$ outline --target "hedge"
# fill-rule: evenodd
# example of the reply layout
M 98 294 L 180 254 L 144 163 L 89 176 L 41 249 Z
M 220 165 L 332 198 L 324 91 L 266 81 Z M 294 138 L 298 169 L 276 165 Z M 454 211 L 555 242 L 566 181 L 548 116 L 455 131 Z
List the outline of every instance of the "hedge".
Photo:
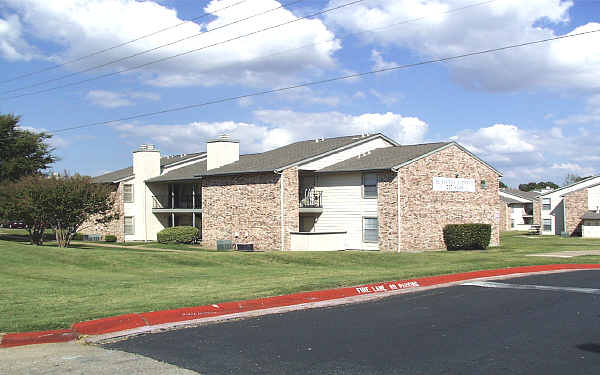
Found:
M 104 237 L 104 241 L 107 242 L 115 242 L 117 241 L 117 237 L 114 235 L 105 235 Z
M 444 240 L 447 250 L 475 250 L 477 249 L 484 250 L 488 247 L 491 240 L 491 235 L 492 229 L 490 224 L 484 224 L 474 223 L 472 224 L 450 224 L 445 226 L 443 232 Z
M 199 237 L 199 229 L 191 226 L 178 226 L 176 227 L 172 227 L 161 230 L 157 235 L 157 241 L 161 243 L 191 243 L 196 241 Z

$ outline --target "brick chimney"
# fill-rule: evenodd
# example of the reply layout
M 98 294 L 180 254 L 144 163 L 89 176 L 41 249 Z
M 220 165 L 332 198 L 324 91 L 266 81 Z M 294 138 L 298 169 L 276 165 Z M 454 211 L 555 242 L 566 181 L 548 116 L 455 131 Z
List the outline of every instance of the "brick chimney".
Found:
M 218 168 L 225 165 L 233 163 L 239 160 L 239 141 L 231 139 L 229 134 L 223 134 L 217 139 L 207 141 L 207 170 Z

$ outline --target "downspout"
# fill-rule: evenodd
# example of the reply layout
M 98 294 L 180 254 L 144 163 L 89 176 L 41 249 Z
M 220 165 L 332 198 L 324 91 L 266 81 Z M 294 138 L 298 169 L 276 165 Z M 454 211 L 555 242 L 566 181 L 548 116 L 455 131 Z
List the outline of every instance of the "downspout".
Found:
M 283 180 L 283 173 L 284 172 L 275 170 L 274 173 L 280 175 L 280 212 L 281 234 L 281 251 L 285 251 L 285 236 L 284 215 L 284 192 L 283 187 L 284 189 Z

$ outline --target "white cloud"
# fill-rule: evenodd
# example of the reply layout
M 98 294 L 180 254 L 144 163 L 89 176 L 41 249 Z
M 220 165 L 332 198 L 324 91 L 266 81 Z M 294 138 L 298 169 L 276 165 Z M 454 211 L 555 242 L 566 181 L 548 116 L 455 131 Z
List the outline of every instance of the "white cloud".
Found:
M 555 121 L 555 124 L 560 126 L 569 125 L 577 125 L 595 123 L 600 123 L 600 94 L 596 94 L 589 97 L 586 102 L 586 109 L 584 113 L 567 116 L 566 118 L 559 119 Z
M 316 72 L 336 66 L 331 54 L 339 48 L 339 43 L 319 19 L 307 19 L 249 37 L 144 68 L 141 78 L 146 82 L 159 86 L 179 86 L 229 84 L 239 83 L 258 86 L 271 85 L 284 81 L 289 81 L 302 72 Z M 68 60 L 133 39 L 182 22 L 175 10 L 152 1 L 120 0 L 73 0 L 51 1 L 27 0 L 1 0 L 5 7 L 18 15 L 30 34 L 57 45 L 60 51 L 55 58 L 60 61 Z M 204 10 L 214 16 L 211 20 L 201 24 L 189 22 L 184 25 L 86 60 L 81 64 L 69 65 L 73 69 L 80 69 L 132 54 L 218 27 L 279 6 L 281 2 L 273 0 L 255 0 L 240 4 L 216 14 L 213 12 L 238 1 L 234 0 L 212 0 L 205 6 Z M 262 16 L 202 35 L 127 61 L 117 63 L 118 68 L 126 68 L 157 59 L 220 42 L 270 26 L 297 19 L 290 10 L 282 8 Z M 266 60 L 256 59 L 263 55 L 304 45 L 317 42 L 314 46 L 291 53 L 275 55 Z
M 472 0 L 372 0 L 326 15 L 326 23 L 332 27 L 357 32 L 386 26 L 403 21 L 426 16 L 419 22 L 400 25 L 382 32 L 361 34 L 366 41 L 381 46 L 394 46 L 411 49 L 424 58 L 439 58 L 557 36 L 551 26 L 569 23 L 568 9 L 573 5 L 573 1 L 549 0 L 504 0 L 452 13 L 442 13 L 473 4 Z M 513 90 L 536 87 L 595 89 L 600 87 L 600 34 L 590 34 L 535 46 L 531 46 L 456 60 L 447 64 L 454 79 L 468 87 L 489 90 Z M 600 28 L 600 23 L 590 23 L 572 29 L 571 34 Z M 330 5 L 340 4 L 344 0 L 331 0 Z
M 116 108 L 128 106 L 132 106 L 135 104 L 134 99 L 140 99 L 156 101 L 161 99 L 158 94 L 145 92 L 136 92 L 124 93 L 102 90 L 93 90 L 88 92 L 87 99 L 92 103 L 98 106 L 106 108 Z
M 372 69 L 375 70 L 389 69 L 398 65 L 396 62 L 390 61 L 386 61 L 382 55 L 381 52 L 375 49 L 372 49 L 371 54 L 371 60 L 373 63 Z
M 71 143 L 69 139 L 57 135 L 53 135 L 47 142 L 50 146 L 59 150 L 67 146 Z M 25 130 L 36 133 L 51 133 L 53 132 L 45 128 L 37 128 L 29 126 L 19 126 L 19 128 Z
M 22 26 L 19 17 L 15 15 L 10 15 L 4 19 L 0 18 L 0 56 L 9 61 L 30 60 L 33 58 L 33 49 L 24 39 L 22 33 Z
M 422 142 L 428 127 L 427 123 L 415 117 L 406 117 L 392 113 L 368 113 L 356 116 L 335 112 L 305 113 L 286 110 L 262 110 L 254 112 L 255 123 L 226 121 L 222 122 L 196 122 L 179 125 L 140 125 L 130 124 L 113 126 L 124 137 L 139 137 L 139 143 L 150 142 L 157 144 L 164 151 L 176 153 L 187 152 L 196 152 L 205 148 L 204 141 L 217 137 L 223 133 L 230 133 L 233 137 L 241 140 L 242 153 L 260 152 L 289 144 L 304 139 L 322 137 L 331 137 L 354 134 L 382 132 L 401 143 L 409 144 Z
M 600 173 L 597 162 L 599 156 L 596 139 L 600 138 L 600 129 L 596 128 L 575 130 L 564 133 L 558 128 L 550 130 L 528 130 L 522 129 L 515 125 L 498 124 L 474 130 L 463 130 L 450 139 L 455 140 L 485 160 L 491 163 L 503 172 L 505 178 L 515 186 L 521 183 L 536 180 L 553 181 L 561 183 L 566 175 L 570 173 L 583 176 Z

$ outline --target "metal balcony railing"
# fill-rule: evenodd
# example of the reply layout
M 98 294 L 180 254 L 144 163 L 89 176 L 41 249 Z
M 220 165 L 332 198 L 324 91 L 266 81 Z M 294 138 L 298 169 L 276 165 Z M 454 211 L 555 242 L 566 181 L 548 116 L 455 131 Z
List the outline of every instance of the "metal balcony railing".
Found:
M 322 208 L 322 192 L 312 189 L 306 189 L 300 200 L 300 208 Z
M 159 195 L 153 196 L 153 208 L 158 209 L 202 209 L 201 195 L 195 194 L 195 200 L 193 195 L 176 195 L 174 198 L 170 195 Z

